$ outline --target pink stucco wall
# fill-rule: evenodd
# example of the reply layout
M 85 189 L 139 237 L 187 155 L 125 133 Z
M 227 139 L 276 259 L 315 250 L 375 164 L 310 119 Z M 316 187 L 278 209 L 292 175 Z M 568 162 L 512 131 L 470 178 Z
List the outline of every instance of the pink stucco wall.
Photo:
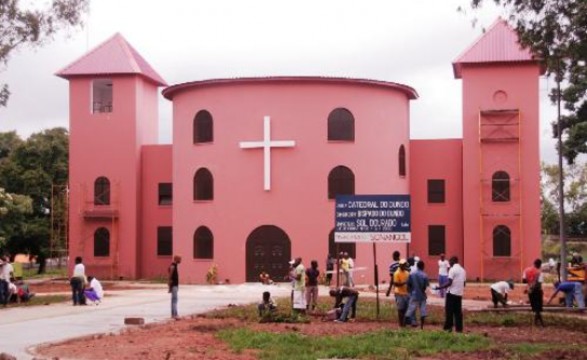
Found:
M 462 69 L 463 89 L 463 183 L 464 255 L 467 265 L 468 277 L 473 278 L 520 278 L 522 268 L 540 256 L 540 237 L 539 140 L 538 87 L 539 65 L 526 63 L 522 65 L 502 65 L 466 66 Z M 479 110 L 501 110 L 503 109 L 519 109 L 520 138 L 519 142 L 509 143 L 493 143 L 481 144 L 479 140 Z M 504 203 L 491 203 L 491 174 L 500 170 L 508 171 L 511 178 L 511 201 Z M 512 257 L 493 257 L 492 229 L 499 224 L 507 225 L 512 232 Z
M 142 224 L 140 276 L 144 278 L 165 278 L 167 275 L 167 268 L 172 260 L 172 256 L 157 256 L 157 228 L 161 226 L 172 226 L 172 205 L 159 205 L 159 193 L 158 191 L 160 183 L 172 183 L 172 145 L 150 145 L 142 147 L 142 201 L 141 212 Z
M 188 282 L 202 283 L 205 279 L 205 273 L 212 264 L 218 264 L 219 278 L 239 283 L 245 280 L 245 247 L 247 238 L 254 229 L 262 225 L 275 225 L 287 233 L 291 241 L 292 256 L 302 256 L 306 264 L 313 258 L 323 267 L 328 248 L 328 235 L 334 225 L 334 200 L 327 199 L 327 178 L 330 170 L 339 165 L 348 166 L 355 173 L 355 193 L 360 194 L 408 194 L 410 179 L 398 177 L 398 149 L 403 143 L 408 149 L 409 135 L 409 100 L 404 92 L 380 86 L 368 86 L 350 81 L 338 83 L 327 83 L 317 79 L 313 81 L 276 81 L 259 79 L 254 81 L 236 81 L 220 84 L 198 84 L 183 90 L 173 96 L 173 168 L 174 190 L 173 222 L 175 251 L 184 257 L 182 278 Z M 263 119 L 266 115 L 271 117 L 271 137 L 275 140 L 296 140 L 295 148 L 272 150 L 272 182 L 270 191 L 263 191 L 263 155 L 260 149 L 239 149 L 239 142 L 261 140 L 263 133 Z M 351 111 L 355 118 L 355 141 L 351 143 L 327 141 L 327 119 L 330 112 L 339 106 Z M 214 143 L 193 145 L 192 126 L 195 114 L 202 109 L 208 110 L 214 118 Z M 192 259 L 194 230 L 202 225 L 208 226 L 214 236 L 214 260 Z M 214 175 L 214 201 L 193 201 L 193 176 L 200 167 L 207 167 Z M 356 265 L 369 268 L 356 276 L 359 282 L 373 281 L 372 244 L 357 245 Z M 387 265 L 394 246 L 379 246 L 378 263 Z
M 462 190 L 462 139 L 444 139 L 440 140 L 410 140 L 410 154 L 411 170 L 410 186 L 412 205 L 412 242 L 409 249 L 411 255 L 416 253 L 427 265 L 426 271 L 434 279 L 437 275 L 437 266 L 438 256 L 431 256 L 428 245 L 428 225 L 440 225 L 445 226 L 445 253 L 448 258 L 454 255 L 463 260 L 463 218 L 462 203 L 463 197 Z M 428 203 L 428 179 L 441 179 L 445 181 L 445 203 Z
M 111 78 L 113 82 L 113 111 L 109 113 L 91 113 L 92 77 L 75 77 L 70 80 L 70 251 L 70 257 L 82 256 L 89 272 L 104 277 L 136 278 L 138 274 L 138 242 L 140 238 L 140 225 L 139 208 L 141 185 L 140 162 L 141 146 L 148 141 L 157 141 L 157 102 L 152 100 L 157 99 L 157 87 L 136 75 L 122 76 L 103 76 L 98 78 Z M 110 205 L 94 206 L 94 180 L 101 176 L 109 178 L 111 187 Z M 106 257 L 94 257 L 94 232 L 99 227 L 106 227 L 110 233 L 110 255 Z

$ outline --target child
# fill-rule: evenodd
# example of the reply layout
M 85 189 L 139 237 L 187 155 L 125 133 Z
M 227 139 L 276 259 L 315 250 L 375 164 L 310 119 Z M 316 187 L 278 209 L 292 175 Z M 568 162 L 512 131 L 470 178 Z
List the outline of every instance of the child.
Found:
M 262 297 L 262 302 L 258 305 L 259 317 L 263 318 L 263 317 L 267 316 L 268 313 L 269 316 L 274 313 L 276 309 L 276 305 L 271 297 L 270 292 L 266 291 L 264 291 Z

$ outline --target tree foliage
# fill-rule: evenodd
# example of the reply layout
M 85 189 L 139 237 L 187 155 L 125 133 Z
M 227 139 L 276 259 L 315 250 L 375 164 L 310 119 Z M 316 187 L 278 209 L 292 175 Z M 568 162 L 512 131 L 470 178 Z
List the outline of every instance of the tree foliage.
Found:
M 517 31 L 523 46 L 530 48 L 533 52 L 543 63 L 549 75 L 554 75 L 556 80 L 561 82 L 561 99 L 568 113 L 561 115 L 562 128 L 566 136 L 563 146 L 563 153 L 569 163 L 573 163 L 577 156 L 581 153 L 587 153 L 587 15 L 587 0 L 471 0 L 472 8 L 479 8 L 484 2 L 491 1 L 503 7 L 509 15 L 509 21 Z M 556 102 L 559 95 L 556 88 L 550 92 L 551 101 Z M 554 138 L 558 136 L 555 125 L 553 127 Z
M 571 236 L 587 236 L 587 167 L 583 164 L 576 163 L 568 166 L 564 173 L 564 187 L 565 215 L 566 233 Z M 558 189 L 559 183 L 559 170 L 558 165 L 552 165 L 542 164 L 542 184 L 542 223 L 543 231 L 549 234 L 557 234 L 559 231 L 559 218 L 558 213 L 559 193 Z
M 11 253 L 26 253 L 43 258 L 48 255 L 52 223 L 51 214 L 52 210 L 54 216 L 66 216 L 66 212 L 61 209 L 55 209 L 55 204 L 51 204 L 53 185 L 66 185 L 68 181 L 68 131 L 63 128 L 56 128 L 33 134 L 25 141 L 15 141 L 13 132 L 0 134 L 0 150 L 5 142 L 14 146 L 6 146 L 8 155 L 0 160 L 0 187 L 11 193 L 25 195 L 30 198 L 31 211 L 22 216 L 10 219 L 17 224 L 10 225 L 12 230 L 6 240 L 5 247 Z
M 0 250 L 6 249 L 8 239 L 16 235 L 22 231 L 22 227 L 24 224 L 24 215 L 32 213 L 32 199 L 27 196 L 7 193 L 4 188 L 0 188 Z
M 52 0 L 49 6 L 42 8 L 31 8 L 30 1 L 27 7 L 21 5 L 20 0 L 0 0 L 0 64 L 5 65 L 14 51 L 26 45 L 33 46 L 40 46 L 52 39 L 55 34 L 62 29 L 82 25 L 82 15 L 87 11 L 89 0 Z M 0 84 L 0 106 L 6 106 L 10 92 L 7 84 Z

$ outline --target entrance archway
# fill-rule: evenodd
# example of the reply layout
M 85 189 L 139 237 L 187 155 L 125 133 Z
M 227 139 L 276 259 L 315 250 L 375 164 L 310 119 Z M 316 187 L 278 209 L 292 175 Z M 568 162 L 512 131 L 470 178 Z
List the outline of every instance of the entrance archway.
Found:
M 290 268 L 288 263 L 291 259 L 291 243 L 287 234 L 281 228 L 271 225 L 264 225 L 257 228 L 248 236 L 246 244 L 246 282 L 258 282 L 261 271 L 266 271 L 274 281 L 282 281 Z

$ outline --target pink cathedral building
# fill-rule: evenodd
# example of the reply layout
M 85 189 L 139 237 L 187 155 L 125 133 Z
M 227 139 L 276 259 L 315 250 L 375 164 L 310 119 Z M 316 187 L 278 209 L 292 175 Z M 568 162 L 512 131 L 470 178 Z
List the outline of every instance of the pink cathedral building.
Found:
M 519 46 L 515 32 L 501 19 L 453 62 L 454 77 L 463 83 L 462 139 L 410 140 L 410 102 L 418 99 L 416 90 L 404 84 L 372 80 L 318 77 L 270 77 L 205 80 L 169 85 L 123 37 L 117 34 L 56 74 L 70 82 L 70 201 L 69 256 L 82 256 L 88 273 L 107 278 L 164 278 L 174 253 L 182 256 L 181 277 L 185 283 L 205 283 L 208 270 L 216 264 L 219 280 L 234 283 L 257 281 L 259 272 L 265 270 L 278 281 L 286 274 L 290 258 L 301 256 L 306 264 L 315 258 L 323 270 L 327 254 L 337 252 L 334 236 L 334 199 L 337 194 L 398 194 L 411 196 L 411 243 L 378 243 L 379 279 L 386 279 L 392 251 L 417 255 L 428 264 L 428 273 L 436 276 L 438 254 L 458 255 L 470 279 L 520 278 L 521 269 L 540 255 L 539 132 L 539 105 L 538 80 L 542 69 L 530 53 Z M 374 263 L 372 244 L 344 243 L 338 249 L 349 252 L 357 266 L 367 268 L 354 274 L 357 283 L 372 283 Z M 173 103 L 173 140 L 171 145 L 158 145 L 158 99 L 160 86 L 164 97 Z

